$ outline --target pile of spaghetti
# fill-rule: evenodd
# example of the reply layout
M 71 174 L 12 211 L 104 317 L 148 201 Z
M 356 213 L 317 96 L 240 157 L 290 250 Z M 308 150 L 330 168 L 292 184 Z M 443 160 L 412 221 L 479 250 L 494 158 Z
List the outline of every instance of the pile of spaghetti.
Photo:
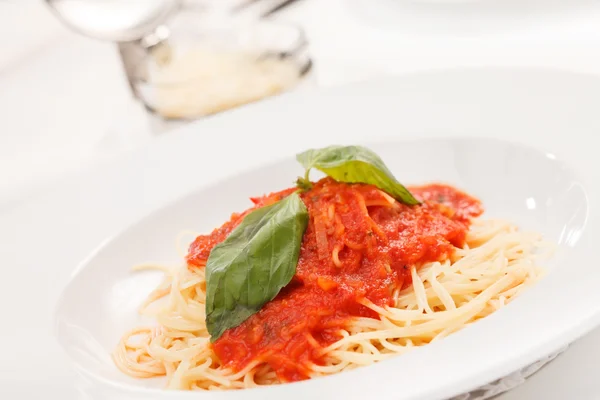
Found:
M 116 365 L 128 375 L 143 378 L 166 375 L 169 389 L 238 389 L 307 379 L 332 374 L 377 362 L 443 338 L 494 312 L 511 301 L 539 278 L 542 271 L 538 265 L 542 243 L 540 234 L 520 232 L 516 226 L 504 221 L 478 219 L 484 210 L 478 200 L 450 186 L 438 184 L 410 188 L 411 193 L 423 203 L 412 206 L 401 204 L 375 186 L 364 184 L 346 184 L 325 177 L 299 196 L 308 210 L 309 219 L 302 241 L 296 272 L 291 282 L 258 312 L 211 343 L 205 320 L 206 282 L 204 268 L 212 248 L 224 240 L 248 212 L 286 198 L 295 188 L 253 199 L 254 207 L 233 217 L 210 234 L 198 236 L 189 247 L 186 266 L 173 270 L 164 267 L 165 280 L 149 297 L 140 312 L 156 319 L 156 326 L 136 329 L 124 335 L 113 355 Z

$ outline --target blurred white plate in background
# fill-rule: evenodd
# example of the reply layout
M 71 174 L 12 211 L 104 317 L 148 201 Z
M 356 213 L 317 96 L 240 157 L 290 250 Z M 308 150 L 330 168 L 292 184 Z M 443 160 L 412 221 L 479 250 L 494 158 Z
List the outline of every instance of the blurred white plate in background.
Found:
M 346 2 L 347 6 L 356 19 L 378 27 L 408 33 L 446 34 L 465 35 L 487 33 L 509 33 L 526 29 L 527 33 L 539 26 L 548 26 L 560 19 L 566 19 L 591 10 L 599 10 L 600 5 L 594 0 L 340 0 Z

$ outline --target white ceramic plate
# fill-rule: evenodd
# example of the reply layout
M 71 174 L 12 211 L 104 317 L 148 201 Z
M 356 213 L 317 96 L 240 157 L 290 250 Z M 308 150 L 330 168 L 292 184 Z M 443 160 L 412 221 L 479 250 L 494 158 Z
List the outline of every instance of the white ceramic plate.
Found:
M 77 264 L 107 238 L 148 214 L 194 191 L 260 165 L 294 154 L 298 149 L 338 142 L 370 142 L 382 139 L 394 141 L 435 137 L 495 137 L 556 153 L 557 160 L 566 160 L 582 181 L 590 203 L 588 222 L 576 246 L 585 249 L 597 246 L 600 196 L 600 160 L 597 156 L 599 130 L 600 78 L 545 70 L 471 69 L 425 73 L 370 82 L 314 93 L 298 93 L 240 109 L 162 137 L 146 147 L 72 177 L 26 203 L 0 213 L 0 260 L 7 282 L 0 293 L 3 350 L 1 359 L 0 398 L 105 398 L 107 385 L 73 375 L 68 360 L 52 335 L 57 299 Z M 434 377 L 430 369 L 426 386 L 439 380 L 433 397 L 471 389 L 537 360 L 586 333 L 600 321 L 598 310 L 600 303 L 599 279 L 593 259 L 563 267 L 562 284 L 553 300 L 559 308 L 549 309 L 550 302 L 533 305 L 524 297 L 514 305 L 527 314 L 527 304 L 539 312 L 533 321 L 546 328 L 523 332 L 507 355 L 492 345 L 486 347 L 476 377 L 456 379 L 455 370 L 470 359 L 463 357 L 459 347 L 443 345 L 449 350 L 431 349 L 407 355 L 413 362 L 408 370 L 394 371 L 394 380 L 412 378 L 412 366 L 449 351 L 457 363 L 452 369 Z M 595 400 L 600 392 L 590 356 L 597 353 L 594 338 L 586 339 L 588 346 L 578 352 L 569 351 L 516 393 L 534 394 L 536 398 L 557 400 L 572 397 L 571 389 L 577 387 L 577 399 Z M 282 386 L 286 397 L 302 396 L 301 385 Z M 383 398 L 396 398 L 404 393 L 404 388 L 396 384 Z M 509 333 L 518 326 L 503 326 L 500 333 Z M 324 394 L 336 398 L 333 385 Z M 137 388 L 125 392 L 121 399 L 138 392 Z M 373 397 L 383 389 L 371 386 Z M 89 298 L 83 306 L 91 306 L 97 300 Z M 174 255 L 168 242 L 163 250 Z M 497 348 L 506 349 L 502 337 Z M 463 342 L 458 335 L 448 341 Z M 508 311 L 498 319 L 511 318 Z M 521 399 L 510 394 L 507 399 Z
M 301 393 L 303 398 L 328 398 L 324 393 L 336 393 L 344 398 L 364 399 L 374 395 L 391 395 L 398 386 L 402 388 L 395 399 L 420 399 L 448 397 L 463 391 L 459 383 L 477 381 L 482 374 L 489 374 L 507 367 L 514 368 L 515 358 L 528 356 L 539 344 L 542 329 L 548 340 L 556 339 L 573 321 L 568 318 L 558 326 L 553 326 L 556 313 L 563 313 L 577 305 L 558 296 L 569 268 L 574 264 L 583 264 L 594 255 L 586 248 L 577 245 L 584 234 L 589 205 L 585 189 L 578 176 L 556 156 L 502 141 L 472 138 L 450 138 L 437 140 L 425 139 L 407 142 L 397 141 L 368 145 L 385 160 L 395 175 L 408 184 L 436 181 L 449 182 L 480 198 L 492 216 L 510 219 L 523 227 L 541 232 L 547 239 L 560 245 L 555 264 L 546 278 L 529 293 L 491 317 L 442 341 L 374 366 L 311 381 L 247 391 L 220 394 L 219 398 L 279 399 Z M 232 211 L 241 211 L 250 206 L 249 197 L 286 188 L 303 171 L 292 156 L 283 161 L 246 172 L 196 191 L 148 216 L 100 248 L 80 266 L 80 271 L 67 287 L 58 306 L 57 321 L 59 341 L 84 374 L 116 390 L 138 391 L 141 396 L 161 395 L 161 389 L 147 392 L 147 388 L 166 384 L 162 379 L 149 380 L 129 379 L 114 366 L 109 355 L 124 332 L 137 326 L 146 325 L 151 321 L 137 317 L 137 308 L 162 279 L 162 274 L 153 272 L 131 273 L 129 268 L 136 264 L 150 262 L 176 266 L 182 264 L 182 257 L 175 251 L 174 240 L 183 231 L 209 232 L 228 218 Z M 573 288 L 586 283 L 587 274 L 579 271 L 579 278 L 572 282 Z M 162 391 L 163 395 L 198 396 L 188 393 Z
M 467 34 L 501 32 L 505 35 L 515 32 L 525 35 L 537 29 L 545 29 L 561 21 L 566 21 L 573 16 L 579 17 L 581 13 L 598 11 L 597 3 L 593 0 L 375 0 L 340 0 L 348 4 L 348 8 L 356 18 L 379 28 L 386 28 L 393 31 L 408 33 L 420 32 L 430 34 Z

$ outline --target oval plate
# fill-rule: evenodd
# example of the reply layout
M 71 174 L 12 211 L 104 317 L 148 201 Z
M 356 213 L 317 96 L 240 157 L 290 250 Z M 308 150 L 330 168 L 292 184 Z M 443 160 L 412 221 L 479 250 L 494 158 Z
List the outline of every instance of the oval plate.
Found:
M 548 266 L 549 274 L 541 282 L 510 305 L 489 317 L 445 339 L 375 365 L 319 379 L 251 390 L 210 394 L 216 398 L 274 399 L 289 398 L 326 398 L 337 397 L 363 399 L 372 396 L 401 399 L 424 399 L 457 394 L 474 382 L 496 377 L 502 371 L 511 372 L 535 354 L 551 350 L 544 347 L 545 341 L 557 340 L 569 324 L 557 322 L 559 315 L 571 313 L 563 296 L 572 289 L 569 298 L 581 302 L 582 285 L 589 285 L 591 249 L 581 242 L 587 237 L 586 225 L 589 206 L 586 190 L 581 177 L 554 155 L 514 143 L 491 139 L 454 137 L 441 139 L 424 139 L 366 144 L 384 159 L 397 178 L 407 184 L 441 181 L 455 185 L 480 198 L 486 207 L 488 216 L 507 218 L 524 228 L 539 231 L 549 240 L 559 244 L 557 255 Z M 135 264 L 153 262 L 176 266 L 182 264 L 183 255 L 176 251 L 174 241 L 180 232 L 190 230 L 205 233 L 227 220 L 230 214 L 250 207 L 249 197 L 286 188 L 303 171 L 292 156 L 284 160 L 245 172 L 197 190 L 146 217 L 101 247 L 86 261 L 64 292 L 57 311 L 58 340 L 82 372 L 92 380 L 117 391 L 124 390 L 146 396 L 197 396 L 197 393 L 165 392 L 159 388 L 166 384 L 163 379 L 142 380 L 125 377 L 113 364 L 109 356 L 122 334 L 132 328 L 153 323 L 138 316 L 137 309 L 154 287 L 160 283 L 162 274 L 154 272 L 132 273 L 129 269 Z M 582 282 L 574 281 L 567 288 L 564 278 L 575 264 Z

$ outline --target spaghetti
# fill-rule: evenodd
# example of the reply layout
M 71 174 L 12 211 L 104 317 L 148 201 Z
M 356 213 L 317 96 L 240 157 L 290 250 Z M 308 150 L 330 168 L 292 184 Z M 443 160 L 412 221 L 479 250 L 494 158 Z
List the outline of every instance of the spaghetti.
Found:
M 273 203 L 291 193 L 292 189 L 254 199 L 255 207 L 241 214 L 234 214 L 228 222 L 208 235 L 199 235 L 189 248 L 186 266 L 173 270 L 158 266 L 141 266 L 161 269 L 166 275 L 163 283 L 150 294 L 140 311 L 156 319 L 157 326 L 136 329 L 124 335 L 113 355 L 116 365 L 126 374 L 140 378 L 167 376 L 167 388 L 189 390 L 240 389 L 325 376 L 377 362 L 445 337 L 494 312 L 510 302 L 544 273 L 537 263 L 544 245 L 539 234 L 522 232 L 506 221 L 477 219 L 483 210 L 479 201 L 447 185 L 433 185 L 411 188 L 412 193 L 424 201 L 420 206 L 404 206 L 372 185 L 350 185 L 325 178 L 301 196 L 311 216 L 303 240 L 297 270 L 292 282 L 258 312 L 211 343 L 205 321 L 206 283 L 204 266 L 212 248 L 229 234 L 251 210 Z

